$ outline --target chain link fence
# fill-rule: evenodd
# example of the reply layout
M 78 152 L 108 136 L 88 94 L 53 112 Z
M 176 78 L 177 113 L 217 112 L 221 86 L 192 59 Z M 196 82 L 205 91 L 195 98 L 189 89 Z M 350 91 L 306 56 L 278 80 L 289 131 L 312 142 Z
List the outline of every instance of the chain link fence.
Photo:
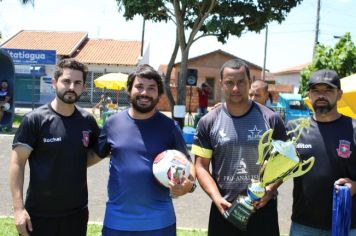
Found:
M 82 95 L 79 101 L 79 104 L 83 107 L 92 107 L 96 105 L 100 100 L 101 95 L 105 93 L 106 96 L 111 98 L 113 102 L 113 103 L 117 104 L 121 107 L 124 106 L 128 106 L 129 103 L 128 98 L 126 91 L 127 90 L 119 90 L 121 91 L 116 90 L 106 89 L 104 92 L 104 89 L 98 88 L 95 87 L 94 80 L 99 77 L 105 74 L 106 73 L 100 72 L 95 72 L 89 71 L 91 72 L 88 72 L 87 78 L 85 86 L 86 86 L 86 90 Z

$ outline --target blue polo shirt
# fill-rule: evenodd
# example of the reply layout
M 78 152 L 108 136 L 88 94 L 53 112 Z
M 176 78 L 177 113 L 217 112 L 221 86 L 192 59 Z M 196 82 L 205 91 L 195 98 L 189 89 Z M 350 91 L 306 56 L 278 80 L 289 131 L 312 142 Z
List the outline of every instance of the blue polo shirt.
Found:
M 143 120 L 136 120 L 129 116 L 128 109 L 122 112 L 112 116 L 108 119 L 99 137 L 99 142 L 96 150 L 99 156 L 104 157 L 111 153 L 110 167 L 110 174 L 108 184 L 108 199 L 105 214 L 104 225 L 112 229 L 131 231 L 141 231 L 161 229 L 174 224 L 176 220 L 172 200 L 169 194 L 169 189 L 160 185 L 153 175 L 152 170 L 153 160 L 159 153 L 168 149 L 177 149 L 188 155 L 185 143 L 179 126 L 171 119 L 157 111 L 151 118 Z

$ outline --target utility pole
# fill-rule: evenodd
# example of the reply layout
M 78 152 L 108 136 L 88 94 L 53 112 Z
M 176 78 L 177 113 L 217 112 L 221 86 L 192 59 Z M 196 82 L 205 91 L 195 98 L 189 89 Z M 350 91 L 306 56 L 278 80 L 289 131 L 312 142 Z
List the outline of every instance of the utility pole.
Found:
M 141 55 L 140 55 L 142 59 L 143 56 L 144 42 L 145 26 L 145 18 L 143 18 L 142 34 L 141 49 Z
M 315 55 L 316 51 L 316 48 L 318 44 L 319 28 L 320 14 L 320 10 L 321 0 L 317 0 L 317 15 L 316 19 L 315 36 L 313 52 L 313 60 Z
M 262 75 L 262 79 L 265 80 L 265 75 L 266 65 L 267 49 L 268 33 L 268 26 L 267 24 L 265 31 L 266 29 L 265 34 L 265 38 L 264 53 L 264 59 Z

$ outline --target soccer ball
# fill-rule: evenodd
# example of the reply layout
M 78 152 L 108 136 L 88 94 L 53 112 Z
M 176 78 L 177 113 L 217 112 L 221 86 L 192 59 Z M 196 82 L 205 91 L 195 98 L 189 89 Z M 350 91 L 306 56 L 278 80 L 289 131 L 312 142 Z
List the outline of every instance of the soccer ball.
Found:
M 10 108 L 10 104 L 8 103 L 6 103 L 1 106 L 1 107 L 3 111 L 8 111 Z
M 181 152 L 177 150 L 167 150 L 158 154 L 154 160 L 153 165 L 153 174 L 159 183 L 168 188 L 169 186 L 169 182 L 171 181 L 176 184 L 180 184 L 184 176 L 188 178 L 190 171 L 190 163 L 185 155 Z

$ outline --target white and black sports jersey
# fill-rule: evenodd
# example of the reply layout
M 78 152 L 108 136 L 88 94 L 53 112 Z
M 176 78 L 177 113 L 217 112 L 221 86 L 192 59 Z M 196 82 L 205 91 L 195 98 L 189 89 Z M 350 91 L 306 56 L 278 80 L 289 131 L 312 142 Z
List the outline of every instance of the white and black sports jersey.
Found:
M 31 149 L 31 153 L 29 157 L 30 180 L 25 203 L 26 208 L 31 215 L 38 216 L 61 216 L 69 214 L 82 209 L 87 206 L 88 201 L 87 180 L 86 176 L 87 170 L 87 149 L 95 143 L 99 134 L 99 129 L 94 118 L 89 113 L 82 109 L 76 108 L 73 114 L 67 117 L 56 113 L 48 103 L 25 115 L 21 124 L 15 135 L 12 146 L 23 145 Z
M 267 107 L 251 102 L 251 106 L 248 112 L 242 116 L 233 116 L 229 114 L 224 105 L 211 111 L 199 121 L 192 148 L 192 153 L 204 158 L 211 158 L 212 164 L 212 175 L 223 197 L 230 201 L 234 200 L 238 194 L 246 195 L 246 190 L 252 179 L 258 179 L 259 165 L 256 164 L 258 157 L 258 152 L 257 148 L 261 135 L 269 129 L 274 129 L 273 136 L 274 139 L 286 140 L 286 134 L 283 122 L 278 115 Z

